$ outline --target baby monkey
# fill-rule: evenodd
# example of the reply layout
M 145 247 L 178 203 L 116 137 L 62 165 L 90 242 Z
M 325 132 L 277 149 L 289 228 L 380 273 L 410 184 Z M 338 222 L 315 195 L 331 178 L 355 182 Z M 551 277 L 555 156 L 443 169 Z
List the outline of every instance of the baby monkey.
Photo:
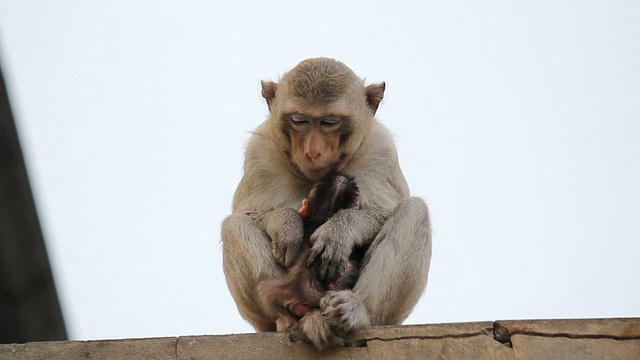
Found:
M 258 286 L 258 294 L 266 313 L 274 317 L 278 332 L 292 331 L 297 328 L 299 319 L 314 308 L 319 308 L 320 300 L 327 290 L 343 290 L 353 288 L 358 277 L 359 265 L 364 249 L 356 249 L 336 279 L 323 282 L 318 279 L 319 260 L 307 266 L 311 250 L 310 238 L 317 228 L 323 224 L 339 210 L 351 208 L 359 208 L 360 204 L 358 187 L 352 177 L 340 174 L 329 174 L 315 182 L 307 198 L 302 201 L 302 206 L 299 210 L 303 220 L 304 230 L 303 248 L 297 260 L 283 277 L 267 279 L 260 282 Z

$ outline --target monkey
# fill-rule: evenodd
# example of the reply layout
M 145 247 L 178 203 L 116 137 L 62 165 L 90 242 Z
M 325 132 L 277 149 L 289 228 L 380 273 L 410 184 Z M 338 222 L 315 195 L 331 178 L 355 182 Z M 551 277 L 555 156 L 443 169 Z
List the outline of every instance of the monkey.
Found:
M 309 268 L 307 264 L 312 250 L 309 241 L 312 233 L 333 215 L 342 209 L 359 208 L 358 189 L 357 185 L 353 179 L 341 174 L 330 174 L 315 182 L 308 195 L 302 202 L 302 206 L 299 211 L 302 216 L 304 225 L 304 236 L 303 249 L 297 260 L 284 277 L 268 279 L 261 281 L 258 286 L 259 296 L 265 309 L 272 314 L 275 319 L 277 331 L 281 332 L 296 330 L 299 318 L 305 315 L 313 308 L 319 308 L 320 299 L 326 291 L 351 289 L 356 282 L 358 271 L 358 256 L 362 250 L 355 251 L 335 281 L 329 282 L 319 280 L 317 276 L 319 261 L 314 262 Z
M 410 195 L 409 188 L 400 166 L 392 134 L 375 116 L 385 92 L 385 82 L 367 85 L 344 63 L 328 58 L 311 58 L 301 62 L 283 75 L 278 82 L 262 81 L 262 94 L 269 112 L 266 120 L 253 131 L 246 145 L 242 177 L 233 196 L 232 213 L 223 220 L 221 228 L 223 267 L 228 288 L 242 317 L 259 332 L 278 330 L 273 318 L 262 306 L 257 288 L 262 279 L 282 277 L 300 255 L 304 238 L 304 226 L 302 217 L 296 208 L 306 196 L 315 181 L 332 172 L 340 172 L 353 177 L 358 184 L 360 208 L 341 210 L 313 232 L 310 238 L 312 245 L 308 263 L 318 262 L 318 278 L 323 281 L 336 279 L 355 246 L 368 247 L 361 262 L 358 280 L 352 289 L 325 292 L 320 301 L 320 309 L 313 309 L 301 318 L 296 331 L 301 339 L 311 343 L 319 349 L 342 345 L 356 332 L 369 326 L 402 324 L 426 289 L 431 258 L 432 242 L 430 215 L 426 202 L 421 198 Z

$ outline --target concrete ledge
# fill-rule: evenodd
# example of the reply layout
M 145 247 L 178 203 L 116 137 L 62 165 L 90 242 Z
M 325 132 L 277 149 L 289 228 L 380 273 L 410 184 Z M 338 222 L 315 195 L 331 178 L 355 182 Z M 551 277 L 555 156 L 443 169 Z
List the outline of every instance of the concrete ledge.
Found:
M 359 333 L 350 340 L 350 345 L 343 348 L 333 349 L 320 353 L 307 343 L 291 342 L 289 334 L 282 333 L 239 334 L 215 336 L 186 336 L 174 338 L 136 339 L 92 341 L 42 342 L 19 344 L 0 345 L 0 359 L 160 359 L 176 360 L 199 359 L 293 359 L 297 360 L 309 358 L 332 359 L 416 359 L 433 358 L 458 359 L 640 359 L 640 318 L 622 319 L 554 320 L 506 321 L 448 324 L 373 327 Z

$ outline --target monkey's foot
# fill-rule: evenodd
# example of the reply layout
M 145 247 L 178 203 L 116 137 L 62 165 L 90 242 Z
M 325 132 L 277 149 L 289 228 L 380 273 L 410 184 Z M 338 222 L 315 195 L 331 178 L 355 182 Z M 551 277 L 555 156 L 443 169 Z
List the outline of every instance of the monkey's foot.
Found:
M 276 331 L 279 332 L 291 332 L 297 329 L 298 327 L 298 321 L 290 317 L 281 317 L 275 320 L 276 327 Z
M 358 297 L 350 290 L 345 290 L 341 291 L 330 291 L 320 300 L 320 307 L 324 318 L 329 325 L 334 329 L 336 333 L 343 334 L 348 334 L 352 332 L 369 326 L 369 319 L 366 309 Z
M 315 310 L 302 317 L 299 323 L 299 328 L 292 333 L 294 337 L 299 338 L 305 341 L 312 343 L 319 351 L 330 347 L 343 346 L 344 344 L 344 340 L 332 332 L 330 327 L 323 317 L 319 310 Z

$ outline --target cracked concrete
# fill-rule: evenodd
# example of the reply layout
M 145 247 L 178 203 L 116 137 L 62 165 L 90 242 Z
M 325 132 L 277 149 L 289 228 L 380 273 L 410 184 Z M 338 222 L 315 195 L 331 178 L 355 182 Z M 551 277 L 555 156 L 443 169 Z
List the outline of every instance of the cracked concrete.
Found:
M 564 359 L 640 359 L 640 318 L 625 319 L 539 320 L 505 321 L 447 324 L 374 327 L 360 332 L 348 340 L 348 346 L 319 353 L 311 346 L 305 343 L 291 341 L 288 333 L 237 334 L 216 336 L 185 336 L 169 338 L 52 342 L 0 345 L 0 359 L 20 360 L 29 359 L 66 359 L 70 360 L 93 359 L 166 359 L 170 360 L 205 359 L 263 359 L 267 358 L 296 360 L 308 358 L 331 359 L 432 359 Z

